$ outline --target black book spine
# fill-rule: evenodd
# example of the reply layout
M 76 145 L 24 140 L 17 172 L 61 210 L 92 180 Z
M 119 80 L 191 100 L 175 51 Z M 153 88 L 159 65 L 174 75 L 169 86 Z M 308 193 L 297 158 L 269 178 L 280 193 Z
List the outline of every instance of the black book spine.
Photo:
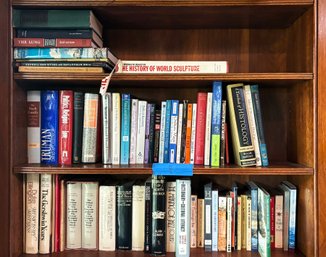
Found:
M 145 230 L 144 247 L 144 251 L 149 253 L 150 252 L 151 252 L 152 229 L 152 206 L 151 195 L 152 197 L 151 182 L 152 184 L 151 178 L 150 178 L 146 180 L 145 185 Z
M 73 113 L 74 111 L 73 120 L 73 163 L 79 163 L 81 162 L 82 154 L 82 140 L 83 126 L 84 106 L 84 94 L 81 92 L 74 92 L 74 106 Z
M 116 186 L 116 250 L 131 250 L 132 238 L 132 230 L 131 232 L 132 224 L 132 182 Z
M 161 114 L 161 110 L 156 110 L 155 113 L 155 119 L 154 136 L 154 146 L 153 161 L 154 163 L 158 163 L 159 159 L 159 150 L 160 134 L 160 130 Z
M 16 37 L 19 38 L 41 38 L 48 39 L 63 38 L 84 39 L 92 39 L 93 37 L 93 33 L 92 29 L 61 29 L 16 29 Z
M 185 161 L 185 153 L 186 141 L 186 137 L 187 119 L 187 114 L 188 100 L 183 100 L 183 108 L 182 125 L 181 143 L 181 152 L 180 154 L 181 158 L 180 163 L 184 163 Z
M 207 212 L 207 210 L 212 210 L 212 183 L 207 183 L 209 184 L 205 184 L 204 189 L 204 218 L 205 222 L 204 227 L 204 242 L 205 251 L 212 251 L 212 213 L 211 211 Z
M 166 207 L 166 202 L 165 204 L 166 196 L 166 181 L 164 176 L 152 176 L 152 239 L 151 254 L 158 255 L 163 255 L 166 253 L 165 234 L 165 228 L 166 224 L 165 221 L 166 211 L 165 213 Z
M 153 163 L 154 161 L 154 136 L 155 118 L 155 104 L 151 104 L 150 109 L 150 120 L 149 137 L 149 154 L 148 163 Z

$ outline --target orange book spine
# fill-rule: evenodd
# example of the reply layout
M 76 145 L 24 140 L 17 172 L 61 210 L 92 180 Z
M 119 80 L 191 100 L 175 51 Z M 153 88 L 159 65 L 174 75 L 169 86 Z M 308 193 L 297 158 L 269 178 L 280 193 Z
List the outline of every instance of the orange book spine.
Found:
M 192 115 L 192 105 L 190 102 L 187 107 L 187 119 L 186 134 L 186 138 L 185 155 L 185 163 L 189 164 L 190 162 L 190 154 L 191 148 L 190 150 L 191 144 L 191 133 Z

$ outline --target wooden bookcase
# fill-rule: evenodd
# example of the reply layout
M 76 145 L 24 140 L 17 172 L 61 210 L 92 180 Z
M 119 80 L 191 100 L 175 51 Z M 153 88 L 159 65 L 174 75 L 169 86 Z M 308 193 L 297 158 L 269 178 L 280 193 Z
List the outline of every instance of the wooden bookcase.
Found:
M 114 75 L 110 87 L 112 91 L 125 92 L 157 103 L 163 99 L 174 98 L 195 101 L 197 92 L 211 90 L 213 80 L 223 81 L 224 85 L 235 82 L 258 83 L 260 87 L 266 141 L 271 166 L 262 168 L 242 168 L 232 165 L 224 168 L 196 167 L 194 172 L 199 181 L 208 178 L 227 185 L 234 181 L 244 182 L 253 179 L 273 186 L 286 179 L 298 186 L 299 193 L 297 217 L 297 252 L 272 251 L 272 256 L 323 256 L 326 224 L 325 220 L 326 212 L 321 208 L 326 201 L 322 194 L 326 184 L 326 140 L 324 135 L 326 127 L 325 95 L 326 69 L 326 26 L 323 18 L 326 14 L 326 3 L 309 0 L 276 0 L 192 1 L 188 0 L 178 1 L 119 0 L 115 1 L 97 0 L 91 1 L 41 0 L 0 0 L 0 31 L 9 37 L 0 37 L 0 54 L 3 58 L 0 67 L 4 75 L 0 79 L 0 108 L 3 112 L 4 124 L 0 126 L 0 140 L 3 145 L 0 149 L 0 202 L 1 208 L 0 217 L 1 233 L 0 256 L 28 256 L 23 254 L 22 183 L 23 173 L 98 174 L 117 178 L 127 176 L 148 176 L 151 172 L 150 166 L 141 165 L 128 167 L 93 165 L 83 165 L 68 167 L 48 167 L 26 164 L 26 90 L 52 88 L 58 89 L 69 88 L 97 92 L 103 75 L 94 74 L 62 74 L 16 73 L 11 70 L 12 34 L 10 15 L 12 8 L 91 8 L 104 26 L 104 42 L 120 59 L 155 60 L 225 60 L 229 62 L 230 73 L 213 75 Z M 147 254 L 134 252 L 114 252 L 66 251 L 50 255 L 59 257 L 92 256 L 144 256 Z M 230 256 L 260 256 L 256 253 L 235 251 Z M 191 252 L 191 256 L 206 256 L 205 252 L 199 248 Z M 225 252 L 211 254 L 217 256 L 226 256 Z

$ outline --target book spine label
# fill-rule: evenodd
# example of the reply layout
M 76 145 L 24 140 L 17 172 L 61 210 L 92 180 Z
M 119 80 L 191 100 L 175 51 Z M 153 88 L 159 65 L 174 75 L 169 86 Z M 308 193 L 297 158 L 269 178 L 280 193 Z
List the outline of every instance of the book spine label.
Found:
M 111 93 L 105 93 L 102 97 L 102 148 L 102 158 L 103 164 L 110 164 L 111 162 L 111 146 L 110 142 L 111 140 L 110 135 L 110 131 L 111 125 L 110 127 L 111 119 Z
M 206 115 L 205 135 L 205 139 L 204 158 L 204 165 L 210 165 L 211 144 L 211 127 L 212 109 L 212 93 L 208 91 L 207 96 Z
M 283 195 L 279 195 L 275 196 L 275 241 L 275 248 L 283 248 Z
M 166 101 L 162 101 L 161 106 L 161 117 L 160 130 L 160 134 L 159 151 L 159 163 L 163 163 L 164 161 L 164 148 L 165 136 L 165 132 L 166 114 Z
M 73 91 L 69 90 L 63 90 L 59 92 L 59 154 L 59 164 L 65 164 L 69 165 L 72 164 L 72 143 L 73 137 L 72 139 L 73 127 Z
M 205 133 L 206 115 L 207 97 L 207 93 L 201 92 L 199 92 L 197 96 L 197 109 L 196 126 L 195 147 L 195 157 L 194 164 L 203 165 L 204 163 L 204 159 Z
M 40 143 L 41 113 L 40 105 L 41 97 L 41 91 L 27 91 L 27 147 L 28 159 L 28 163 L 40 163 L 41 159 L 40 158 L 41 154 L 40 147 Z
M 169 149 L 169 161 L 170 163 L 174 163 L 176 162 L 177 142 L 178 121 L 178 115 L 179 101 L 177 100 L 172 100 L 171 103 L 171 111 L 170 126 L 170 130 Z
M 161 120 L 161 110 L 156 110 L 155 112 L 155 116 L 154 133 L 154 146 L 153 161 L 154 163 L 158 163 L 159 161 L 159 154 L 160 142 L 160 138 Z
M 87 163 L 96 163 L 96 149 L 98 118 L 98 106 L 99 102 L 97 94 L 86 93 L 84 103 L 84 116 L 83 129 L 82 158 L 82 162 Z
M 99 250 L 106 251 L 114 251 L 116 243 L 115 233 L 116 221 L 116 191 L 115 186 L 100 186 L 99 189 Z
M 187 100 L 183 100 L 182 121 L 181 136 L 181 140 L 180 147 L 179 147 L 181 151 L 180 154 L 180 163 L 185 163 L 185 159 L 186 155 L 185 151 L 186 147 L 186 143 L 187 125 L 187 119 L 188 101 Z M 180 112 L 179 110 L 179 114 L 180 116 Z M 179 127 L 178 128 L 179 130 Z
M 227 130 L 226 123 L 226 101 L 224 100 L 222 100 L 222 105 L 221 124 L 221 128 L 220 151 L 220 166 L 221 166 L 225 165 L 227 157 L 226 159 L 227 152 L 226 141 L 226 140 L 228 132 Z
M 130 106 L 130 95 L 128 94 L 122 94 L 122 104 L 121 125 L 121 159 L 120 163 L 123 164 L 129 164 L 129 151 L 130 143 L 129 145 L 130 139 L 130 111 L 131 113 Z
M 58 91 L 52 91 L 49 90 L 41 92 L 41 150 L 41 163 L 45 164 L 54 165 L 58 164 L 58 115 L 58 108 L 59 102 L 58 95 Z
M 155 136 L 155 118 L 156 108 L 155 104 L 150 104 L 150 118 L 149 135 L 149 144 L 148 163 L 153 163 L 154 161 L 154 154 Z
M 197 223 L 197 247 L 202 248 L 204 247 L 204 216 L 205 218 L 204 209 L 204 199 L 198 199 L 198 205 L 197 218 L 198 216 Z
M 176 182 L 167 182 L 166 185 L 166 252 L 175 252 L 176 239 L 175 235 L 176 223 L 175 225 L 176 219 Z
M 130 164 L 136 164 L 136 151 L 137 137 L 138 119 L 138 99 L 132 99 L 131 102 L 131 121 L 130 140 Z
M 219 196 L 218 211 L 218 251 L 226 251 L 227 241 L 227 222 L 226 218 L 227 212 L 227 200 L 225 196 Z
M 180 257 L 182 256 L 186 257 L 190 256 L 190 251 L 191 231 L 190 226 L 191 228 L 191 181 L 187 180 L 177 179 L 176 182 L 176 243 L 176 257 Z
M 26 191 L 25 200 L 26 204 L 25 209 L 26 212 L 25 217 L 25 253 L 30 254 L 37 254 L 39 249 L 39 192 L 40 188 L 39 179 L 39 174 L 26 174 L 26 186 L 25 193 Z
M 144 225 L 145 219 L 145 186 L 143 185 L 133 185 L 132 200 L 132 250 L 135 251 L 144 251 L 144 241 L 145 223 Z
M 91 39 L 76 39 L 72 38 L 68 39 L 69 38 L 63 39 L 65 38 L 59 39 L 54 39 L 56 38 L 51 39 L 41 38 L 14 38 L 14 47 L 92 47 L 93 43 Z
M 215 81 L 213 84 L 212 105 L 212 120 L 211 127 L 212 125 L 211 132 L 212 130 L 211 137 L 211 166 L 217 167 L 220 166 L 220 162 L 221 134 L 221 117 L 222 109 L 221 111 L 222 95 L 222 83 L 220 82 Z
M 227 199 L 227 225 L 226 242 L 226 250 L 227 252 L 231 252 L 232 246 L 232 210 L 233 206 L 232 197 L 228 196 Z
M 145 134 L 145 138 L 144 155 L 144 163 L 147 164 L 149 163 L 149 142 L 150 126 L 150 122 L 151 104 L 148 103 L 147 105 L 146 112 L 146 117 Z
M 116 165 L 120 164 L 120 137 L 121 129 L 120 131 L 121 123 L 121 108 L 120 93 L 112 93 L 112 117 L 111 121 L 112 133 L 111 145 L 112 153 L 112 164 Z
M 67 220 L 66 225 L 67 223 L 66 234 L 66 249 L 77 249 L 81 248 L 82 244 L 81 240 L 82 226 L 82 216 L 81 211 L 82 195 L 81 182 L 67 182 Z
M 196 248 L 197 246 L 197 203 L 198 205 L 197 195 L 191 195 L 191 230 L 190 247 L 192 248 Z
M 213 190 L 212 193 L 212 251 L 218 251 L 218 190 Z
M 197 105 L 198 104 L 194 103 L 192 105 L 192 115 L 191 130 L 191 134 L 190 139 L 191 137 L 190 150 L 190 163 L 193 164 L 194 164 L 195 160 L 195 156 L 196 142 L 197 124 Z
M 212 212 L 212 184 L 210 183 L 204 186 L 204 212 L 204 220 L 205 224 L 204 229 L 204 243 L 205 251 L 211 251 L 212 249 L 212 216 L 211 218 Z
M 171 119 L 172 100 L 167 100 L 166 103 L 166 110 L 165 123 L 165 127 L 164 146 L 164 153 L 163 162 L 165 163 L 169 163 L 169 156 L 170 158 L 169 151 L 170 137 Z
M 188 102 L 187 111 L 187 119 L 186 130 L 185 147 L 185 163 L 188 164 L 190 163 L 191 159 L 191 142 L 192 130 L 192 116 L 193 104 L 189 103 Z
M 144 244 L 144 251 L 148 253 L 149 252 L 151 252 L 152 236 L 152 199 L 151 201 L 152 195 L 152 191 L 151 187 L 152 181 L 151 177 L 145 181 L 145 222 L 144 227 L 145 225 Z
M 147 102 L 145 101 L 139 101 L 138 112 L 138 121 L 137 134 L 136 153 L 136 164 L 142 164 L 144 163 L 145 149 L 145 134 L 146 124 L 147 106 Z

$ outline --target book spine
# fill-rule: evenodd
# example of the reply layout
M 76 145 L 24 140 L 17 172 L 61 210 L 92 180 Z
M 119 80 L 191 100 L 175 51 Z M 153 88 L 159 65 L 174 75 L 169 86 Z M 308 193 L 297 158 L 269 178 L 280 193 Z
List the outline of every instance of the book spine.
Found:
M 144 163 L 145 149 L 145 135 L 146 123 L 147 105 L 147 101 L 139 101 L 138 112 L 138 121 L 137 134 L 136 153 L 136 164 L 142 164 Z
M 258 193 L 257 189 L 251 189 L 251 250 L 255 252 L 259 251 L 258 250 Z
M 186 130 L 185 147 L 185 163 L 188 164 L 190 163 L 191 157 L 191 146 L 192 124 L 192 114 L 193 104 L 189 103 L 188 102 L 187 111 L 187 119 Z
M 279 195 L 275 196 L 275 241 L 275 248 L 283 248 L 283 195 Z
M 219 196 L 218 211 L 218 228 L 219 226 L 218 235 L 218 251 L 226 251 L 227 243 L 227 222 L 226 218 L 227 214 L 227 200 L 225 196 Z
M 67 220 L 66 225 L 67 223 L 66 232 L 66 249 L 77 249 L 81 248 L 82 244 L 81 240 L 82 226 L 82 216 L 81 212 L 82 194 L 81 182 L 67 182 Z
M 122 103 L 121 124 L 121 158 L 120 163 L 123 164 L 129 164 L 129 153 L 130 143 L 129 145 L 130 139 L 130 111 L 131 113 L 130 106 L 130 95 L 128 94 L 122 94 Z
M 205 251 L 211 251 L 212 249 L 212 216 L 211 218 L 212 212 L 212 185 L 213 184 L 209 183 L 204 186 L 204 212 L 204 220 L 205 224 L 204 229 L 204 243 Z
M 253 85 L 251 86 L 250 86 L 252 97 L 253 107 L 257 132 L 261 157 L 262 166 L 268 166 L 268 160 L 267 147 L 265 141 L 264 131 L 263 126 L 262 114 L 260 102 L 259 92 L 258 85 Z
M 151 253 L 155 255 L 160 255 L 165 254 L 166 250 L 165 245 L 166 247 L 165 240 L 165 233 L 166 229 L 165 228 L 166 206 L 166 180 L 164 176 L 152 176 L 152 236 L 151 249 Z
M 150 118 L 149 135 L 149 144 L 148 163 L 153 163 L 154 161 L 154 154 L 155 136 L 155 118 L 156 108 L 155 104 L 150 104 Z
M 69 90 L 61 90 L 59 93 L 59 154 L 58 152 L 59 158 L 59 164 L 63 164 L 70 165 L 72 164 L 72 143 L 73 137 L 72 139 L 73 127 L 73 91 Z
M 72 148 L 73 163 L 80 163 L 82 158 L 82 142 L 83 134 L 84 104 L 84 94 L 81 92 L 74 92 L 74 98 L 73 96 L 74 102 L 73 113 L 73 150 Z
M 40 106 L 41 98 L 41 91 L 27 91 L 27 145 L 28 163 L 40 163 L 41 161 L 40 156 L 41 158 L 41 152 L 40 148 L 41 142 L 40 143 L 41 112 Z
M 192 248 L 196 248 L 197 246 L 197 204 L 198 202 L 197 195 L 191 195 L 191 230 L 190 247 Z
M 222 114 L 221 116 L 222 110 L 222 83 L 220 82 L 215 81 L 213 84 L 212 105 L 212 115 L 211 132 L 212 130 L 211 137 L 211 166 L 216 167 L 220 166 L 220 156 L 222 156 L 222 154 L 220 154 L 221 144 L 221 126 Z
M 252 250 L 251 243 L 252 238 L 252 234 L 251 230 L 252 226 L 251 222 L 252 222 L 251 216 L 252 212 L 252 201 L 251 196 L 249 196 L 248 195 L 246 203 L 247 203 L 246 209 L 247 207 L 246 214 L 247 214 L 246 217 L 246 249 L 247 251 L 251 251 Z
M 181 163 L 181 150 L 182 146 L 181 144 L 182 134 L 182 130 L 183 112 L 183 105 L 184 104 L 180 103 L 178 109 L 178 120 L 177 139 L 176 148 L 177 146 L 176 159 L 176 163 Z
M 220 149 L 220 166 L 224 166 L 226 162 L 227 149 L 226 148 L 226 139 L 228 131 L 227 132 L 226 121 L 226 101 L 224 100 L 222 100 L 222 104 L 221 125 L 221 130 Z
M 270 199 L 270 235 L 271 249 L 275 249 L 275 196 L 271 196 Z
M 92 39 L 93 35 L 92 29 L 34 29 L 16 28 L 16 38 L 27 38 L 48 39 L 53 41 L 54 40 L 59 38 L 80 39 Z
M 152 183 L 152 179 L 150 176 L 145 182 L 145 222 L 144 227 L 145 225 L 144 240 L 144 251 L 148 253 L 151 252 L 152 236 L 152 199 L 151 201 L 152 193 L 151 185 Z
M 55 184 L 55 188 L 54 192 L 55 196 L 55 200 L 54 219 L 55 226 L 54 237 L 54 252 L 59 252 L 60 250 L 60 246 L 61 232 L 60 228 L 62 227 L 60 225 L 61 221 L 61 185 L 60 181 L 59 174 L 55 174 L 54 176 Z
M 204 155 L 204 165 L 210 165 L 211 145 L 211 129 L 212 111 L 212 92 L 208 92 L 207 95 L 206 115 L 206 117 L 205 134 Z
M 159 150 L 159 163 L 163 163 L 164 161 L 164 151 L 165 133 L 166 115 L 166 101 L 162 101 L 161 104 L 161 115 L 160 132 Z
M 66 242 L 66 235 L 65 231 L 66 225 L 66 192 L 65 181 L 66 180 L 62 179 L 60 181 L 60 193 L 61 191 L 60 197 L 61 195 L 60 204 L 61 202 L 60 211 L 60 231 L 62 231 L 62 233 L 60 233 L 60 252 L 61 252 L 65 250 Z
M 70 67 L 66 66 L 67 67 L 62 67 L 56 66 L 58 67 L 37 66 L 18 66 L 18 72 L 48 72 L 52 73 L 57 72 L 65 73 L 76 72 L 97 73 L 103 73 L 104 71 L 105 70 L 101 67 L 78 67 L 74 66 Z
M 204 246 L 204 216 L 205 218 L 204 209 L 204 199 L 198 199 L 197 217 L 197 247 L 199 248 L 203 248 Z
M 68 38 L 64 38 L 60 39 L 56 38 L 51 39 L 43 38 L 14 38 L 14 47 L 93 47 L 94 44 L 91 39 L 86 39 Z
M 232 198 L 233 197 L 227 196 L 227 225 L 226 242 L 226 250 L 227 252 L 231 252 L 232 246 L 232 211 L 233 205 Z
M 105 185 L 99 187 L 99 250 L 106 251 L 114 251 L 116 244 L 116 233 L 115 229 L 116 225 L 116 205 L 115 207 L 116 201 L 116 190 L 115 186 L 103 186 Z
M 133 185 L 132 192 L 132 246 L 132 250 L 135 251 L 144 251 L 144 241 L 145 223 L 144 225 L 145 219 L 145 185 Z
M 176 162 L 177 142 L 178 121 L 178 113 L 179 101 L 177 100 L 171 100 L 171 108 L 170 127 L 170 133 L 169 142 L 169 156 L 168 158 L 170 163 L 174 163 Z
M 185 153 L 186 148 L 186 144 L 187 126 L 187 120 L 188 106 L 188 102 L 187 100 L 183 100 L 183 104 L 182 119 L 181 137 L 181 141 L 180 146 L 181 150 L 180 157 L 180 163 L 185 163 L 186 151 Z
M 102 160 L 103 164 L 110 164 L 111 162 L 111 158 L 110 139 L 111 141 L 110 135 L 110 131 L 111 111 L 111 93 L 105 93 L 102 97 L 102 148 Z
M 292 190 L 291 188 L 290 193 L 290 201 L 289 220 L 289 249 L 294 250 L 295 248 L 296 229 L 296 198 L 297 198 L 296 194 L 296 190 Z
M 212 193 L 212 251 L 218 251 L 218 190 L 213 190 Z
M 131 121 L 130 140 L 130 164 L 136 164 L 136 151 L 137 137 L 138 119 L 138 103 L 139 103 L 138 99 L 132 99 L 131 102 Z
M 40 211 L 39 218 L 40 216 L 39 227 L 39 253 L 43 254 L 47 254 L 50 253 L 50 248 L 51 244 L 50 240 L 52 235 L 51 234 L 51 222 L 52 200 L 52 175 L 48 174 L 41 174 L 40 177 Z
M 84 120 L 83 124 L 82 157 L 82 163 L 96 163 L 96 149 L 98 118 L 98 108 L 99 100 L 97 94 L 86 93 L 84 97 Z
M 241 249 L 246 249 L 247 235 L 247 197 L 248 199 L 247 195 L 241 195 L 241 207 L 242 205 L 241 212 L 242 221 L 241 226 Z
M 190 150 L 190 163 L 193 164 L 194 164 L 195 160 L 195 156 L 196 142 L 197 124 L 197 105 L 198 104 L 194 103 L 192 105 L 192 113 L 191 130 L 191 134 L 190 139 L 191 137 Z
M 112 164 L 116 165 L 120 164 L 120 137 L 121 129 L 120 131 L 121 121 L 121 100 L 120 93 L 112 93 L 112 117 L 111 121 L 112 135 L 111 143 L 112 157 Z
M 154 146 L 153 161 L 154 163 L 158 163 L 159 161 L 159 154 L 160 142 L 160 138 L 161 120 L 161 110 L 156 110 L 155 112 L 154 137 Z
M 176 257 L 190 257 L 191 228 L 190 230 L 191 223 L 191 181 L 189 180 L 177 179 L 176 182 L 176 243 Z
M 150 125 L 150 119 L 151 105 L 152 104 L 148 103 L 146 109 L 146 114 L 145 136 L 144 153 L 144 163 L 147 164 L 149 163 L 149 143 Z
M 176 223 L 176 182 L 172 181 L 174 182 L 167 182 L 166 185 L 166 252 L 175 252 L 176 241 L 176 237 L 175 232 L 176 226 L 175 221 Z
M 195 155 L 194 164 L 203 165 L 204 163 L 204 156 L 205 136 L 206 112 L 207 100 L 207 93 L 201 92 L 199 92 L 197 96 L 197 105 L 196 126 L 195 147 Z
M 288 251 L 289 247 L 289 224 L 290 206 L 290 197 L 289 193 L 284 185 L 280 185 L 279 187 L 283 192 L 283 199 L 284 197 L 283 205 L 284 203 L 283 210 L 283 249 L 284 251 Z
M 237 217 L 237 232 L 236 230 L 237 236 L 237 245 L 236 249 L 240 251 L 241 250 L 242 234 L 242 216 L 243 218 L 242 211 L 242 199 L 241 197 L 237 197 L 237 210 L 238 208 Z
M 58 91 L 53 91 L 47 90 L 41 92 L 41 163 L 51 165 L 58 165 L 58 108 L 59 102 L 58 95 Z
M 169 146 L 170 141 L 170 137 L 171 119 L 172 101 L 173 100 L 167 100 L 166 103 L 166 110 L 165 123 L 165 127 L 164 146 L 164 153 L 163 162 L 165 163 L 169 163 L 169 157 L 170 157 L 169 153 L 169 149 L 170 145 Z
M 39 213 L 40 209 L 39 204 L 39 190 L 40 192 L 39 175 L 37 174 L 26 174 L 26 186 L 25 193 L 26 191 L 25 200 L 26 204 L 25 225 L 25 253 L 30 254 L 37 254 L 39 249 Z

